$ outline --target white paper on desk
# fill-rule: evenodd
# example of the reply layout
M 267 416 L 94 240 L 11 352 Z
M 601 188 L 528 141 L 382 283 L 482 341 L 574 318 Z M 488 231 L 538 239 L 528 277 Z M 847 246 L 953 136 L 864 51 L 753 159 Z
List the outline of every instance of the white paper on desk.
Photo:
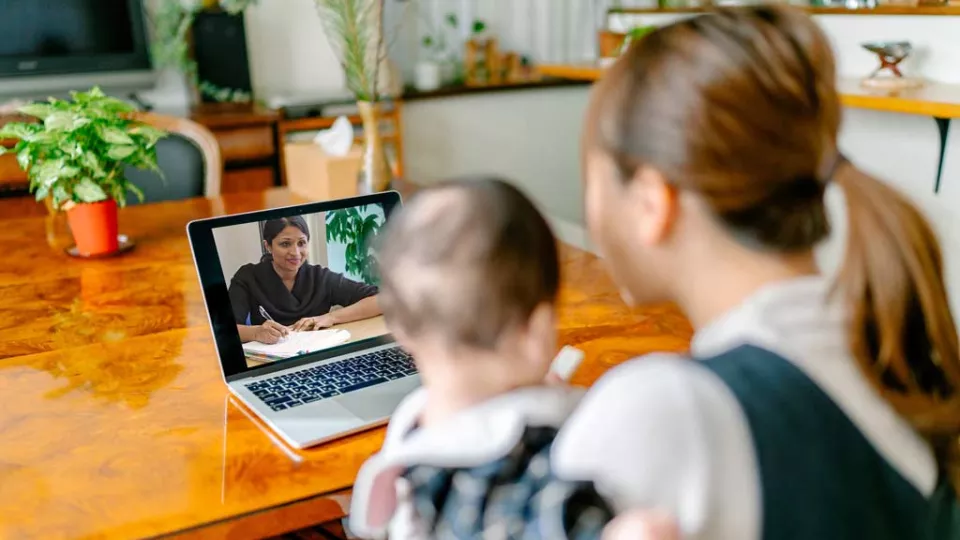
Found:
M 344 343 L 350 339 L 351 333 L 344 329 L 326 329 L 314 331 L 292 331 L 282 340 L 275 344 L 266 344 L 259 342 L 248 342 L 242 346 L 245 352 L 284 358 L 327 349 Z
M 341 157 L 347 155 L 353 144 L 354 138 L 353 127 L 349 120 L 346 116 L 339 116 L 330 128 L 319 132 L 314 139 L 314 142 L 320 146 L 328 155 Z

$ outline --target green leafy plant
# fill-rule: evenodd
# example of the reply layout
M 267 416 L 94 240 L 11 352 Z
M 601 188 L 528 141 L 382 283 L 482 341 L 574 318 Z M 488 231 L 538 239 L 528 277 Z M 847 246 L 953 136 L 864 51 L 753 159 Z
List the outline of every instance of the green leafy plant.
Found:
M 447 32 L 451 30 L 455 31 L 459 29 L 459 19 L 455 13 L 447 13 L 444 19 L 445 25 L 438 29 L 432 29 L 429 21 L 425 20 L 423 22 L 429 32 L 421 38 L 421 46 L 436 57 L 439 58 L 446 56 L 451 57 L 455 56 L 455 51 L 448 51 Z M 471 27 L 472 37 L 476 37 L 486 31 L 487 26 L 486 22 L 480 19 L 474 19 Z
M 326 216 L 326 237 L 328 242 L 336 242 L 345 244 L 345 268 L 348 273 L 359 276 L 368 284 L 378 284 L 379 278 L 376 269 L 376 262 L 373 249 L 374 241 L 383 225 L 382 217 L 374 213 L 365 214 L 367 206 L 361 206 L 328 212 Z
M 353 93 L 358 101 L 375 102 L 379 100 L 379 91 L 378 84 L 380 65 L 385 56 L 383 24 L 383 0 L 314 0 L 327 37 L 343 68 L 348 89 Z
M 149 18 L 152 30 L 151 53 L 155 66 L 159 68 L 171 68 L 183 74 L 192 85 L 203 95 L 220 102 L 250 102 L 252 98 L 248 92 L 232 89 L 219 87 L 207 81 L 199 81 L 196 62 L 190 56 L 189 35 L 197 13 L 214 5 L 233 15 L 238 15 L 248 8 L 257 4 L 259 0 L 221 0 L 217 1 L 185 0 L 153 0 L 149 5 Z
M 51 98 L 46 102 L 28 104 L 18 109 L 19 113 L 37 118 L 38 122 L 11 122 L 0 128 L 0 139 L 19 139 L 13 150 L 0 146 L 0 153 L 16 152 L 19 166 L 27 172 L 31 189 L 38 201 L 50 197 L 55 208 L 66 202 L 91 203 L 113 198 L 121 206 L 125 205 L 127 192 L 131 191 L 142 200 L 142 191 L 124 177 L 124 168 L 128 166 L 155 171 L 163 178 L 156 161 L 156 142 L 167 134 L 131 117 L 136 109 L 127 103 L 105 95 L 98 87 L 86 92 L 72 92 L 70 101 Z

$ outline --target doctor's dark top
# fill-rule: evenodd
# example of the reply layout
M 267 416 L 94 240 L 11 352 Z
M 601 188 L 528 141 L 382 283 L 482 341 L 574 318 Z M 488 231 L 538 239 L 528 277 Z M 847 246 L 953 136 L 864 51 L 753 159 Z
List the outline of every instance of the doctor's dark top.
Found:
M 271 261 L 267 259 L 256 264 L 246 264 L 238 269 L 229 286 L 229 296 L 236 324 L 259 325 L 266 321 L 259 311 L 261 306 L 276 322 L 289 326 L 303 318 L 324 315 L 334 306 L 346 307 L 378 293 L 378 287 L 354 281 L 319 265 L 303 264 L 297 274 L 292 290 L 288 290 L 274 269 Z

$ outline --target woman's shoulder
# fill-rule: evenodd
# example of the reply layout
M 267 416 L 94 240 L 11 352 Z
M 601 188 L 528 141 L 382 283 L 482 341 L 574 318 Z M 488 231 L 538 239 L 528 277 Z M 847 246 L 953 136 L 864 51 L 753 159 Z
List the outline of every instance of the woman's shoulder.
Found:
M 616 402 L 624 400 L 661 401 L 666 405 L 680 406 L 695 401 L 694 397 L 700 397 L 715 394 L 711 390 L 723 388 L 722 381 L 689 357 L 681 354 L 655 353 L 629 360 L 611 369 L 600 378 L 587 393 L 586 402 Z
M 238 281 L 249 281 L 253 279 L 259 267 L 264 263 L 259 262 L 257 263 L 247 263 L 240 266 L 236 271 L 231 281 L 235 282 Z
M 621 426 L 630 425 L 652 434 L 657 433 L 661 444 L 668 438 L 681 445 L 700 439 L 704 432 L 698 428 L 719 410 L 740 411 L 736 399 L 718 377 L 693 360 L 683 355 L 657 353 L 630 360 L 612 369 L 600 378 L 588 391 L 563 430 L 568 433 L 585 429 L 613 439 L 621 435 Z
M 740 516 L 755 516 L 758 495 L 754 453 L 749 428 L 736 399 L 720 379 L 695 361 L 681 355 L 655 354 L 631 360 L 609 371 L 585 395 L 578 408 L 560 431 L 552 455 L 558 473 L 571 479 L 591 479 L 619 510 L 649 503 L 662 505 L 678 516 L 685 532 L 701 531 L 714 526 L 726 510 L 736 510 Z M 734 509 L 723 502 L 736 489 L 744 493 Z M 720 529 L 731 531 L 725 523 Z

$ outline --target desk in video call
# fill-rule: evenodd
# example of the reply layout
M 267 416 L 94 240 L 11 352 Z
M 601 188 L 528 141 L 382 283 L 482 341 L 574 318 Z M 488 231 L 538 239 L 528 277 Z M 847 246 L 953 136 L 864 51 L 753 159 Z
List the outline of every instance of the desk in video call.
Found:
M 350 332 L 350 339 L 343 343 L 348 344 L 366 339 L 383 335 L 387 333 L 387 329 L 382 315 L 373 318 L 362 320 L 335 326 L 334 329 L 342 329 Z M 251 367 L 261 366 L 270 362 L 248 357 L 246 366 Z

